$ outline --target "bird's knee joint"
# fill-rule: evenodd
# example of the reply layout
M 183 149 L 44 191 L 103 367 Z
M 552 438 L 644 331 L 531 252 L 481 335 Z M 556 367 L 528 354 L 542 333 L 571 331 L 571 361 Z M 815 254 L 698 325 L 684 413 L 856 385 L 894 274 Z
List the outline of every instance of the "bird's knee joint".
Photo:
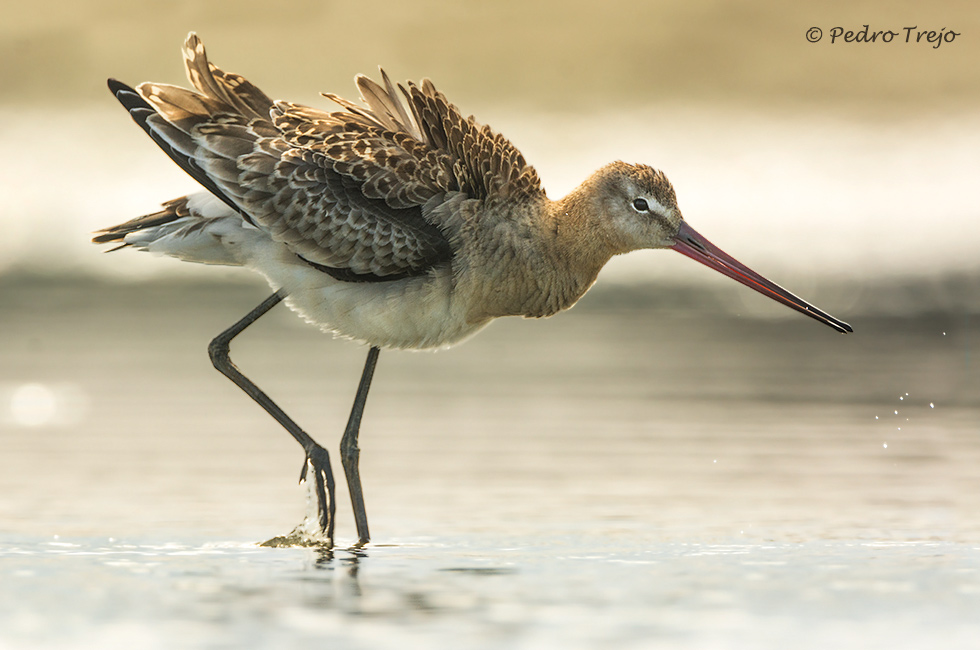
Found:
M 314 446 L 306 450 L 307 457 L 307 461 L 314 466 L 314 468 L 319 470 L 325 466 L 329 467 L 330 462 L 328 453 L 324 448 L 319 445 L 314 443 Z
M 230 347 L 228 341 L 220 337 L 217 337 L 208 344 L 208 353 L 213 365 L 219 370 L 226 365 L 229 358 Z

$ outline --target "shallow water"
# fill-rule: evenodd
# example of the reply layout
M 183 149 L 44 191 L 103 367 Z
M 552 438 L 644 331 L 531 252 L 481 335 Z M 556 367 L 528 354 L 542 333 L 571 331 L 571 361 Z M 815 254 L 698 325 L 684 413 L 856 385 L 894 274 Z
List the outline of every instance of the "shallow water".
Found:
M 374 543 L 362 552 L 260 548 L 257 543 L 293 529 L 308 509 L 306 489 L 295 484 L 303 457 L 293 441 L 209 365 L 206 341 L 264 297 L 263 288 L 233 284 L 60 284 L 9 280 L 0 286 L 0 432 L 0 648 L 89 647 L 278 647 L 306 642 L 343 647 L 575 648 L 579 647 L 754 648 L 969 648 L 980 638 L 980 419 L 978 375 L 971 353 L 978 320 L 963 313 L 878 319 L 843 313 L 857 332 L 845 338 L 802 318 L 756 319 L 661 308 L 596 291 L 572 312 L 544 322 L 502 321 L 459 349 L 439 354 L 382 353 L 362 432 L 362 471 Z M 319 334 L 284 311 L 274 312 L 236 340 L 232 358 L 320 441 L 334 449 L 347 416 L 365 350 Z M 341 546 L 355 539 L 345 491 L 340 493 L 338 535 Z
M 373 547 L 363 557 L 341 552 L 331 560 L 305 549 L 265 549 L 238 542 L 181 542 L 113 541 L 76 538 L 71 541 L 8 540 L 2 549 L 5 577 L 0 597 L 4 647 L 218 647 L 286 647 L 309 642 L 343 648 L 405 647 L 409 648 L 778 647 L 815 648 L 976 647 L 979 548 L 945 542 L 862 542 L 742 543 L 666 542 L 653 530 L 609 537 L 575 533 L 528 537 L 485 535 L 449 536 L 440 540 L 396 538 L 393 544 Z

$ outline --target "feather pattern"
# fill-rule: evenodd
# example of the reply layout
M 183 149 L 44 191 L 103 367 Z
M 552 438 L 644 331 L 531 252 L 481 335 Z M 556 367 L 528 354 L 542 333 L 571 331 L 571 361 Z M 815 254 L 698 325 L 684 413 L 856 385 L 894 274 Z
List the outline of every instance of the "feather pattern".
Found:
M 115 81 L 114 92 L 140 124 L 171 157 L 202 184 L 246 219 L 314 266 L 344 280 L 391 280 L 425 273 L 452 260 L 451 229 L 431 216 L 443 214 L 437 207 L 460 196 L 489 204 L 543 194 L 537 175 L 513 145 L 502 136 L 462 115 L 430 82 L 395 86 L 382 69 L 380 83 L 361 75 L 355 79 L 364 107 L 331 94 L 327 96 L 344 110 L 329 112 L 270 98 L 240 75 L 226 72 L 209 62 L 202 42 L 192 33 L 183 48 L 186 71 L 194 90 L 159 83 L 143 83 L 135 91 Z
M 99 231 L 92 241 L 99 244 L 103 243 L 122 242 L 118 248 L 122 248 L 131 245 L 124 240 L 128 234 L 167 224 L 191 216 L 187 206 L 188 197 L 185 196 L 165 202 L 160 211 L 135 218 L 121 224 Z

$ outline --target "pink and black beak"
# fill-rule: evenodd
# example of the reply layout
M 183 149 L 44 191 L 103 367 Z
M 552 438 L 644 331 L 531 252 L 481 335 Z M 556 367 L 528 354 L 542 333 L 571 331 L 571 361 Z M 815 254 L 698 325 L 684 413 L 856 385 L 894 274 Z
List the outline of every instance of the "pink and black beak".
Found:
M 853 331 L 850 325 L 817 308 L 750 269 L 711 243 L 682 220 L 679 231 L 675 238 L 675 243 L 671 248 L 789 307 L 828 325 L 841 333 L 848 333 Z

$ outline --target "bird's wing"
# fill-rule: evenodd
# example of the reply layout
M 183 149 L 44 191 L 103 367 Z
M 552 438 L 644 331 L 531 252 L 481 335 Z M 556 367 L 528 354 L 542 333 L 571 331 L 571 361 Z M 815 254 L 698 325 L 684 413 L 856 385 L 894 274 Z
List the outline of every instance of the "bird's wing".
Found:
M 369 180 L 334 169 L 334 162 L 321 152 L 297 143 L 296 134 L 282 131 L 269 116 L 273 103 L 254 86 L 237 75 L 226 73 L 208 62 L 202 42 L 192 33 L 185 42 L 184 55 L 189 77 L 196 91 L 152 82 L 139 85 L 137 92 L 116 81 L 109 85 L 138 122 L 179 165 L 251 222 L 313 265 L 345 281 L 387 280 L 424 273 L 453 256 L 448 240 L 437 227 L 422 218 L 423 205 L 430 200 L 437 201 L 446 192 L 439 184 L 411 192 L 408 200 L 390 202 L 378 196 Z M 390 137 L 395 146 L 402 139 Z
M 510 141 L 487 126 L 479 125 L 472 116 L 465 118 L 428 79 L 396 88 L 382 69 L 382 85 L 360 74 L 355 80 L 366 108 L 333 94 L 323 95 L 345 108 L 346 112 L 327 112 L 287 102 L 276 102 L 272 113 L 276 125 L 290 143 L 322 154 L 331 160 L 336 171 L 360 180 L 367 196 L 384 199 L 392 206 L 414 203 L 436 192 L 459 191 L 471 198 L 490 203 L 544 195 L 538 175 Z
M 429 81 L 395 87 L 382 70 L 383 85 L 359 75 L 356 80 L 365 107 L 329 94 L 345 110 L 328 112 L 285 102 L 274 102 L 242 77 L 224 72 L 209 62 L 201 41 L 192 33 L 184 45 L 185 64 L 195 91 L 152 82 L 138 86 L 138 95 L 119 83 L 114 91 L 144 128 L 178 164 L 247 219 L 313 265 L 345 280 L 384 280 L 423 273 L 453 257 L 448 234 L 425 218 L 449 196 L 463 196 L 488 204 L 544 195 L 536 172 L 508 140 L 461 114 Z

